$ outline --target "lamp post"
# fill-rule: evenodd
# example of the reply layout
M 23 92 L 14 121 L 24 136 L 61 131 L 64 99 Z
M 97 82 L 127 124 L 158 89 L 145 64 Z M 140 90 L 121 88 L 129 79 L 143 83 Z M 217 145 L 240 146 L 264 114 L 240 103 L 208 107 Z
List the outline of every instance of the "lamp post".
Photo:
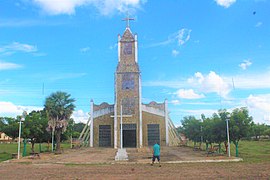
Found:
M 19 131 L 18 144 L 18 148 L 17 159 L 20 159 L 20 145 L 21 131 L 21 125 L 24 120 L 25 120 L 25 116 L 27 115 L 25 111 L 24 110 L 22 117 L 20 118 L 19 127 Z
M 123 130 L 122 123 L 123 125 L 122 118 L 122 102 L 121 100 L 120 114 L 120 130 L 121 128 L 120 135 L 120 148 L 123 149 Z
M 229 124 L 230 116 L 229 114 L 226 118 L 227 134 L 227 138 L 228 144 L 227 142 L 228 146 L 228 157 L 230 157 L 230 145 L 229 132 Z

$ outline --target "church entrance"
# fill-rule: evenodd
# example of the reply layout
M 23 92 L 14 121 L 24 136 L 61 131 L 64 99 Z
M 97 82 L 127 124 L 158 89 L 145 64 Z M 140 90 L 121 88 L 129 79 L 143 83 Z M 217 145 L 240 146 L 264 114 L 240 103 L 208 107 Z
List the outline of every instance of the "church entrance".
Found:
M 123 124 L 123 147 L 136 147 L 136 124 Z
M 99 125 L 99 147 L 111 147 L 111 125 Z
M 152 146 L 156 143 L 160 144 L 160 135 L 159 124 L 147 124 L 148 141 L 148 146 Z

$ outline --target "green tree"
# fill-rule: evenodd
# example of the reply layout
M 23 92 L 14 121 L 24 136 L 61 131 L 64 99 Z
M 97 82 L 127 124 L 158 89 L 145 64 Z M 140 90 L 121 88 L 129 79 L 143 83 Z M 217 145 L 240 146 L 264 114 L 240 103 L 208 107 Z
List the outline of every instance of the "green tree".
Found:
M 193 116 L 186 116 L 182 121 L 182 125 L 185 136 L 187 137 L 194 142 L 194 146 L 196 142 L 200 142 L 201 139 L 200 138 L 202 135 L 201 128 L 202 124 L 201 121 L 197 119 Z
M 4 117 L 0 117 L 0 132 L 3 132 L 4 127 L 6 126 Z
M 20 116 L 17 116 L 17 118 L 8 117 L 4 117 L 3 120 L 4 124 L 5 124 L 2 129 L 3 132 L 14 140 L 18 137 L 19 133 L 18 130 L 19 132 L 19 126 Z
M 209 129 L 209 133 L 210 133 L 212 137 L 212 141 L 218 144 L 219 146 L 219 152 L 221 148 L 221 143 L 226 141 L 226 123 L 225 119 L 223 115 L 223 110 L 219 110 L 218 114 L 214 113 L 211 119 L 211 129 Z
M 270 128 L 269 127 L 264 131 L 264 135 L 268 136 L 269 140 L 270 138 Z
M 59 91 L 54 93 L 53 93 L 48 97 L 46 98 L 45 105 L 45 109 L 47 113 L 48 119 L 48 124 L 50 129 L 54 132 L 55 132 L 56 138 L 56 152 L 60 153 L 60 150 L 61 134 L 65 132 L 68 125 L 68 121 L 70 118 L 75 108 L 75 106 L 73 103 L 76 101 L 72 98 L 70 98 L 71 95 L 64 92 Z
M 214 144 L 214 138 L 215 134 L 212 133 L 212 130 L 214 125 L 212 119 L 213 118 L 204 118 L 203 120 L 202 127 L 203 127 L 202 129 L 203 139 L 206 144 L 206 149 L 208 150 L 209 143 L 211 145 L 213 142 Z
M 82 132 L 83 128 L 85 127 L 85 123 L 79 122 L 81 123 L 75 123 L 74 126 L 74 131 L 76 132 L 80 132 L 78 133 Z
M 258 124 L 260 123 L 256 124 L 252 123 L 251 126 L 252 132 L 251 134 L 256 137 L 254 138 L 257 140 L 261 139 L 260 138 L 260 136 L 264 135 L 264 133 L 267 128 L 268 127 L 264 124 Z
M 85 123 L 79 122 L 80 123 L 75 123 L 74 125 L 72 137 L 75 138 L 79 138 L 80 134 L 85 126 Z
M 203 138 L 207 148 L 208 150 L 208 145 L 213 143 L 217 143 L 219 146 L 219 151 L 221 148 L 221 143 L 225 141 L 226 139 L 226 122 L 221 119 L 220 114 L 215 113 L 209 118 L 203 118 Z
M 234 143 L 236 150 L 236 157 L 238 157 L 238 144 L 241 139 L 248 136 L 249 133 L 251 128 L 252 118 L 253 117 L 249 116 L 249 112 L 248 112 L 247 108 L 242 107 L 242 108 L 239 109 L 239 108 L 233 110 L 233 111 L 231 114 L 229 125 L 230 135 L 230 140 Z
M 38 143 L 45 142 L 49 139 L 50 136 L 46 129 L 47 127 L 48 122 L 47 118 L 46 113 L 43 109 L 42 111 L 33 111 L 26 116 L 23 129 L 22 136 L 23 137 L 29 139 L 30 139 L 31 145 L 31 149 L 33 153 L 34 151 L 34 147 L 35 143 L 40 142 Z

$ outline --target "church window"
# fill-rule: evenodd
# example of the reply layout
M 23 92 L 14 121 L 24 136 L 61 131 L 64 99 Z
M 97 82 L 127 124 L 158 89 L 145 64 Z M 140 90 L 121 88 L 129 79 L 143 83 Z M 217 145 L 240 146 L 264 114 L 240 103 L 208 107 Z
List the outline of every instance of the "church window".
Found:
M 124 98 L 122 101 L 123 114 L 126 115 L 131 115 L 135 113 L 134 110 L 135 112 L 135 98 Z
M 132 73 L 123 73 L 122 76 L 122 90 L 133 90 L 134 88 L 134 74 Z
M 123 51 L 125 55 L 129 55 L 132 54 L 132 43 L 130 42 L 126 42 L 125 44 L 124 42 L 124 47 Z

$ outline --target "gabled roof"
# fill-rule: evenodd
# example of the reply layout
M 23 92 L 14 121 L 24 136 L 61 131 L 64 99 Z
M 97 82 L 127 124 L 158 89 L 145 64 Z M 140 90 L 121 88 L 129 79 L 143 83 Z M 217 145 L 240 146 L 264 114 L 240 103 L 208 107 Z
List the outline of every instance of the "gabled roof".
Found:
M 130 29 L 131 28 L 126 28 L 123 35 L 121 39 L 121 41 L 133 41 L 134 39 L 134 37 Z

